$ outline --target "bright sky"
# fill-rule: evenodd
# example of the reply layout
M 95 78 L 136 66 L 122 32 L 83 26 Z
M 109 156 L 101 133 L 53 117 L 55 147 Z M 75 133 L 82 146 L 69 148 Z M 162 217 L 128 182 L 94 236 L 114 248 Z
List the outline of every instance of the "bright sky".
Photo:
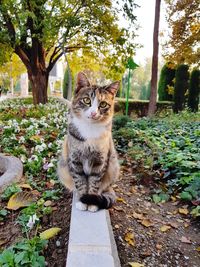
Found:
M 135 9 L 135 14 L 137 15 L 137 19 L 138 23 L 141 27 L 138 31 L 138 35 L 139 35 L 136 40 L 139 43 L 143 45 L 143 48 L 137 49 L 136 54 L 134 61 L 137 63 L 144 63 L 146 57 L 152 57 L 153 49 L 153 30 L 154 24 L 155 4 L 155 0 L 137 0 L 136 3 L 142 7 Z M 165 8 L 164 1 L 165 0 L 161 1 L 160 23 L 159 32 L 160 30 L 160 32 L 167 29 L 167 24 L 165 20 Z M 159 52 L 161 52 L 161 45 L 159 48 Z

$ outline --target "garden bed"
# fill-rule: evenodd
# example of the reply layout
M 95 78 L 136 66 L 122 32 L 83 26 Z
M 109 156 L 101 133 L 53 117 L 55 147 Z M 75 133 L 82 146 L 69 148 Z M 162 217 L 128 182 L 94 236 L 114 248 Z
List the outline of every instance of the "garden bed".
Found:
M 18 184 L 14 184 L 10 186 L 1 194 L 0 209 L 0 242 L 1 246 L 0 265 L 9 264 L 5 266 L 39 266 L 64 267 L 66 263 L 72 196 L 59 182 L 56 175 L 57 161 L 60 153 L 63 138 L 66 133 L 66 106 L 57 102 L 56 100 L 52 100 L 46 105 L 39 105 L 37 108 L 32 105 L 32 99 L 28 98 L 22 100 L 18 99 L 8 100 L 0 103 L 0 124 L 4 126 L 0 129 L 0 153 L 17 156 L 23 162 L 24 168 L 24 174 L 23 181 Z M 31 199 L 31 204 L 24 203 L 19 207 L 9 207 L 9 203 L 14 195 L 18 196 L 22 202 Z M 44 237 L 40 236 L 45 230 L 54 228 L 57 232 Z M 30 219 L 34 221 L 32 226 L 30 223 Z
M 114 136 L 117 149 L 120 156 L 121 168 L 121 175 L 119 180 L 114 187 L 117 194 L 117 205 L 110 210 L 112 224 L 120 258 L 122 267 L 134 266 L 163 267 L 191 266 L 196 267 L 200 266 L 200 224 L 199 220 L 200 212 L 200 164 L 200 145 L 199 141 L 200 117 L 199 113 L 194 114 L 186 112 L 178 115 L 169 115 L 165 118 L 143 119 L 132 121 L 125 117 L 116 117 L 114 121 Z
M 199 113 L 193 114 L 184 111 L 181 115 L 167 114 L 166 118 L 144 119 L 133 121 L 126 117 L 115 117 L 114 122 L 113 133 L 121 164 L 121 177 L 114 187 L 118 197 L 116 206 L 110 209 L 111 218 L 122 267 L 132 266 L 136 263 L 144 264 L 135 266 L 171 267 L 200 266 L 200 236 L 199 232 L 200 200 L 200 179 L 199 174 L 200 150 L 199 135 L 200 118 Z M 0 135 L 0 153 L 17 156 L 24 164 L 24 180 L 19 184 L 10 186 L 1 194 L 0 211 L 0 242 L 1 246 L 0 265 L 4 262 L 18 262 L 18 266 L 32 267 L 34 261 L 38 261 L 36 266 L 65 267 L 66 261 L 72 196 L 65 190 L 58 180 L 56 174 L 57 161 L 60 153 L 63 138 L 66 133 L 67 121 L 66 106 L 53 99 L 46 105 L 40 105 L 36 108 L 31 104 L 32 99 L 28 98 L 23 100 L 15 99 L 1 102 L 0 109 Z M 21 207 L 17 209 L 8 209 L 8 202 L 14 194 L 26 196 L 34 196 L 35 200 L 27 207 Z M 57 235 L 48 240 L 48 244 L 40 235 L 43 231 L 56 226 Z M 30 229 L 30 219 L 34 217 L 36 219 Z

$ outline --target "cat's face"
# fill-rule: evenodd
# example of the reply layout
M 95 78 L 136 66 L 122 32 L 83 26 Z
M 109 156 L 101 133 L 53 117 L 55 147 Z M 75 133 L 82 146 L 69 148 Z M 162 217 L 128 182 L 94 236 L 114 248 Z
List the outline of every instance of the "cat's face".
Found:
M 72 102 L 72 109 L 75 116 L 89 122 L 96 123 L 103 123 L 111 120 L 113 115 L 114 105 L 114 98 L 119 88 L 120 82 L 118 81 L 111 84 L 107 86 L 101 87 L 95 86 L 90 85 L 89 81 L 84 73 L 79 73 L 77 77 L 77 84 L 74 98 Z

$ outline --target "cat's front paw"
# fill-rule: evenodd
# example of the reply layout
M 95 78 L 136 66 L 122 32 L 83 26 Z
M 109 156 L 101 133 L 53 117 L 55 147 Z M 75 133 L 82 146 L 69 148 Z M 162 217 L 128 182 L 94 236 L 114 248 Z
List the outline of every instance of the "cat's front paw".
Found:
M 85 204 L 80 201 L 76 202 L 76 208 L 79 210 L 83 211 L 87 210 L 88 207 L 87 204 Z
M 89 205 L 88 207 L 88 211 L 95 212 L 99 210 L 98 206 L 94 205 Z

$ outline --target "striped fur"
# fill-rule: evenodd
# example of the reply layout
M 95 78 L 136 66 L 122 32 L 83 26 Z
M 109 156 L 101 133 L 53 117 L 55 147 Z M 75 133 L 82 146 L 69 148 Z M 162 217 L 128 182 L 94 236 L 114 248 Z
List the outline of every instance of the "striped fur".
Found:
M 119 82 L 114 83 L 109 86 L 103 87 L 91 86 L 85 75 L 81 72 L 78 76 L 77 85 L 74 98 L 72 101 L 70 112 L 68 132 L 63 144 L 62 154 L 58 164 L 58 174 L 61 181 L 65 186 L 71 190 L 76 190 L 78 195 L 77 209 L 95 211 L 101 208 L 107 208 L 111 207 L 115 200 L 115 194 L 112 188 L 113 182 L 118 178 L 119 172 L 119 166 L 116 152 L 114 146 L 111 133 L 112 121 L 114 105 L 114 97 L 119 86 Z

